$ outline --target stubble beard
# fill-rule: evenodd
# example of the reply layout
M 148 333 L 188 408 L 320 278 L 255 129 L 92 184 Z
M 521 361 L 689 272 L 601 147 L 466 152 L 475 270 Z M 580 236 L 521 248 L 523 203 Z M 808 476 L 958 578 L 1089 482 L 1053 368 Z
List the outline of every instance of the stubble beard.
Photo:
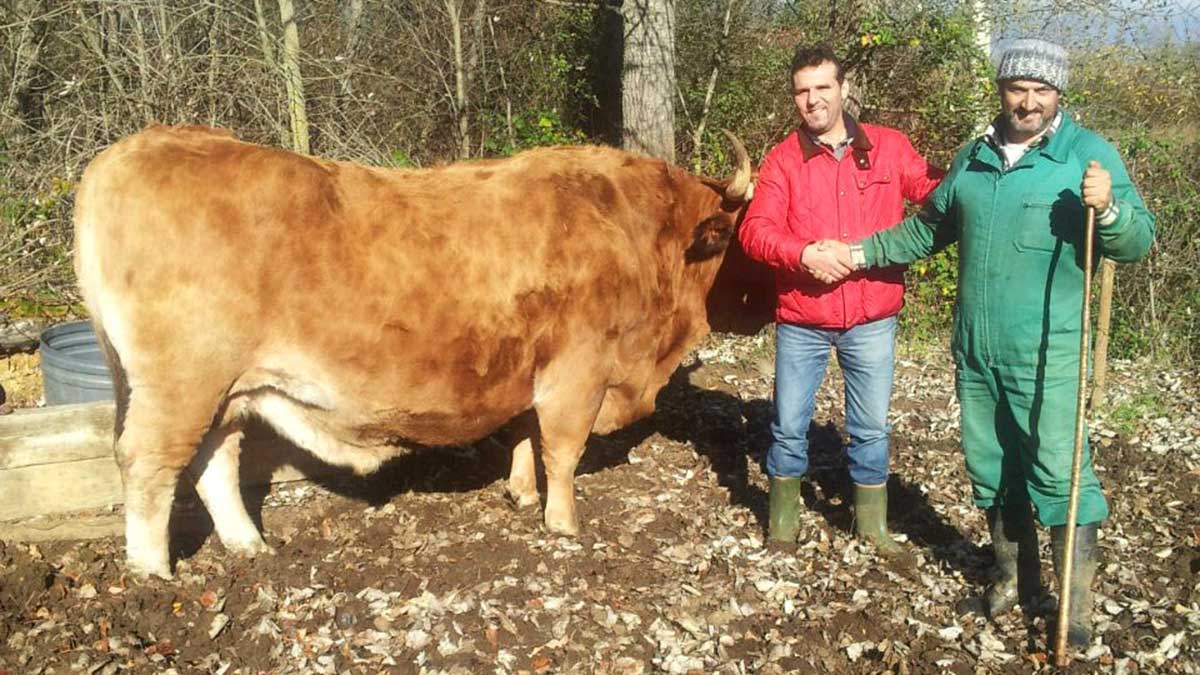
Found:
M 1041 134 L 1049 128 L 1055 117 L 1058 111 L 1051 112 L 1044 109 L 1035 114 L 1040 114 L 1040 121 L 1036 128 L 1029 128 L 1027 124 L 1022 124 L 1022 119 L 1018 116 L 1018 112 L 1015 110 L 1009 113 L 1007 121 L 1010 130 L 1014 132 L 1019 132 L 1027 138 L 1032 138 Z M 1033 112 L 1024 119 L 1031 117 Z
M 810 115 L 802 116 L 805 127 L 811 133 L 817 135 L 823 134 L 831 130 L 834 125 L 834 120 L 830 110 L 827 106 L 823 111 L 825 125 L 818 127 L 810 123 L 809 119 Z

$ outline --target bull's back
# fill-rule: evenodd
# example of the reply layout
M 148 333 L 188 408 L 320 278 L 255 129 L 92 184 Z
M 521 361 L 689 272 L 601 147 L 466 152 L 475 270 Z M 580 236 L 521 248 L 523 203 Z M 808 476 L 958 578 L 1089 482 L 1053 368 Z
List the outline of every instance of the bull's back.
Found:
M 364 302 L 381 314 L 418 312 L 436 302 L 434 295 L 469 304 L 481 323 L 493 311 L 545 304 L 548 287 L 583 289 L 597 278 L 637 274 L 644 261 L 630 231 L 631 209 L 619 204 L 613 183 L 591 171 L 564 176 L 541 167 L 539 158 L 457 165 L 434 171 L 396 172 L 316 159 L 238 141 L 224 133 L 196 128 L 155 127 L 120 142 L 97 158 L 82 180 L 75 225 L 87 238 L 79 260 L 105 259 L 102 283 L 190 282 L 198 274 L 218 292 L 232 287 L 250 290 L 277 312 L 292 306 L 310 313 L 316 300 L 335 312 Z M 157 270 L 178 271 L 180 279 L 160 278 Z M 378 306 L 382 289 L 396 307 Z M 428 327 L 441 334 L 445 326 Z

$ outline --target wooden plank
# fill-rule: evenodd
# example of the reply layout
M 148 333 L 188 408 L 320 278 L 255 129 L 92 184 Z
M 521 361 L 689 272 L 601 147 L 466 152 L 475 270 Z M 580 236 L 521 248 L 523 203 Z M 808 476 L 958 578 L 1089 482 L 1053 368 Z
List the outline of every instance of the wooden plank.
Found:
M 10 415 L 0 417 L 0 496 L 0 520 L 12 520 L 114 506 L 123 503 L 123 486 L 112 446 L 115 406 L 111 401 L 16 411 Z M 339 470 L 318 460 L 310 454 L 282 440 L 266 429 L 254 427 L 243 442 L 241 480 L 243 487 L 303 480 L 330 475 Z
M 6 469 L 85 460 L 113 456 L 113 435 L 115 412 L 115 403 L 109 401 L 15 410 L 11 415 L 0 416 L 0 470 Z
M 124 526 L 124 517 L 116 514 L 81 514 L 76 517 L 51 519 L 40 518 L 14 523 L 0 523 L 0 540 L 8 541 L 35 542 L 69 540 L 91 540 L 119 536 L 123 534 Z
M 113 509 L 103 509 L 36 517 L 14 522 L 0 522 L 0 541 L 21 542 L 36 542 L 74 540 L 90 540 L 124 536 L 124 516 Z M 202 506 L 194 508 L 178 508 L 172 511 L 171 522 L 172 536 L 212 536 L 212 525 Z M 270 531 L 278 529 L 283 508 L 264 506 L 261 513 L 265 530 Z
M 116 461 L 110 456 L 77 461 L 12 468 L 0 471 L 0 508 L 0 520 L 6 520 L 110 506 L 122 503 L 122 484 Z

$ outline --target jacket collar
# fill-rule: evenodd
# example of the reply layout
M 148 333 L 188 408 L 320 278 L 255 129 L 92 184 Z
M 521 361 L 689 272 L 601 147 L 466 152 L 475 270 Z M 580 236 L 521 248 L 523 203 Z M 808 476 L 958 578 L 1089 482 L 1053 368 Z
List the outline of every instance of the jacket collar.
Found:
M 1064 110 L 1060 110 L 1057 125 L 1053 135 L 1049 137 L 1041 149 L 1042 153 L 1058 163 L 1066 163 L 1070 155 L 1070 151 L 1074 140 L 1076 126 L 1071 115 Z
M 1037 152 L 1060 164 L 1066 162 L 1069 156 L 1075 128 L 1075 124 L 1070 114 L 1060 109 L 1051 127 L 1028 152 Z M 996 117 L 980 139 L 979 145 L 986 145 L 993 151 L 996 166 L 1003 168 L 1003 155 L 999 148 L 1002 142 L 1003 115 Z M 978 158 L 978 146 L 976 155 Z
M 851 137 L 850 147 L 857 167 L 861 169 L 866 169 L 870 167 L 870 161 L 868 153 L 874 146 L 862 126 L 851 116 L 843 111 L 843 121 L 847 131 L 847 135 Z M 797 136 L 805 162 L 809 161 L 822 151 L 821 145 L 814 141 L 806 129 L 802 127 L 798 130 Z

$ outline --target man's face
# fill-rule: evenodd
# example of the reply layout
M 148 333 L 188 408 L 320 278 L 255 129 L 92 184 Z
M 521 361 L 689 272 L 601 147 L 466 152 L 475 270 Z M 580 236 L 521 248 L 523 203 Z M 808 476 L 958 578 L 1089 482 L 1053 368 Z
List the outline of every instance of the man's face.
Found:
M 824 62 L 817 66 L 804 68 L 796 72 L 793 77 L 793 100 L 806 129 L 813 134 L 821 135 L 833 128 L 842 117 L 843 103 L 849 92 L 848 84 L 837 82 L 837 68 L 832 62 Z
M 1000 94 L 1003 116 L 1008 125 L 1009 140 L 1020 142 L 1030 139 L 1045 130 L 1053 121 L 1057 113 L 1061 93 L 1049 84 L 1034 80 L 1007 80 L 1000 83 Z

